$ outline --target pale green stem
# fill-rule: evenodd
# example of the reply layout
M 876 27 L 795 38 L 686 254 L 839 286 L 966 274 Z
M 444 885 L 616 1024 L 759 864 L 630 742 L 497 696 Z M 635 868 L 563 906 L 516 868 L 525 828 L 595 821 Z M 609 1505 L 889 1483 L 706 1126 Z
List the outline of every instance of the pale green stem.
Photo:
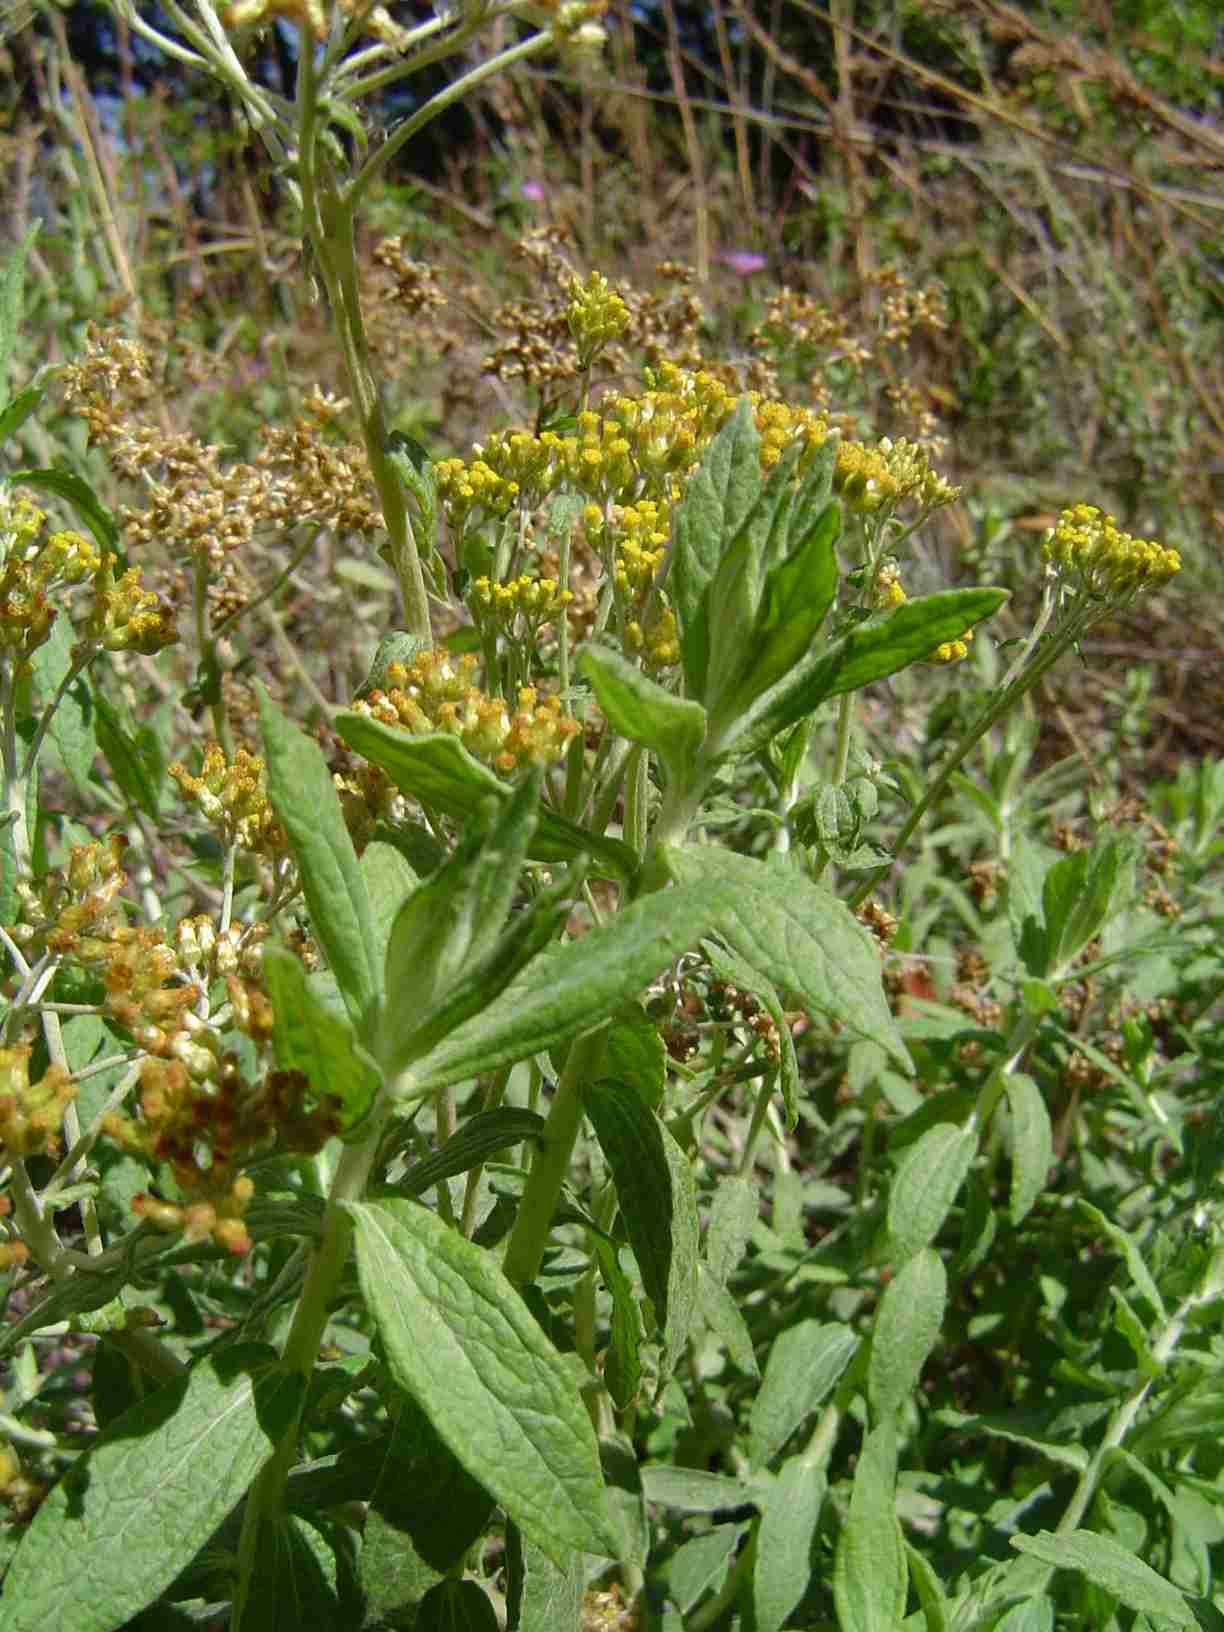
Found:
M 642 745 L 635 745 L 630 754 L 625 779 L 624 839 L 639 857 L 643 855 L 647 840 L 647 814 L 649 753 Z
M 555 1089 L 552 1105 L 532 1164 L 503 1264 L 504 1273 L 517 1285 L 528 1285 L 536 1278 L 545 1251 L 554 1216 L 583 1117 L 582 1086 L 596 1063 L 603 1045 L 605 1025 L 577 1038 L 571 1045 L 567 1062 Z
M 894 854 L 899 856 L 927 812 L 943 796 L 952 776 L 975 746 L 1014 705 L 1064 654 L 1083 634 L 1090 620 L 1071 622 L 1055 636 L 1045 650 L 1036 653 L 1031 664 L 1005 687 L 997 691 L 943 762 L 938 773 L 901 828 L 893 844 Z M 890 872 L 893 864 L 889 863 L 869 874 L 848 900 L 851 910 L 861 904 Z
M 384 1089 L 367 1121 L 363 1139 L 344 1147 L 337 1164 L 324 1214 L 321 1237 L 312 1254 L 281 1359 L 282 1367 L 308 1381 L 313 1372 L 332 1301 L 348 1257 L 352 1228 L 345 1204 L 362 1199 L 376 1158 L 392 1102 L 390 1090 Z M 248 1494 L 239 1547 L 239 1581 L 234 1603 L 233 1624 L 240 1625 L 254 1570 L 257 1566 L 261 1524 L 280 1512 L 285 1482 L 297 1453 L 301 1411 L 300 1407 Z
M 451 106 L 465 98 L 479 85 L 521 62 L 528 60 L 553 44 L 551 32 L 542 31 L 480 64 L 445 87 L 397 127 L 383 144 L 372 151 L 346 189 L 346 203 L 354 208 L 362 195 L 383 172 L 404 146 L 423 128 Z

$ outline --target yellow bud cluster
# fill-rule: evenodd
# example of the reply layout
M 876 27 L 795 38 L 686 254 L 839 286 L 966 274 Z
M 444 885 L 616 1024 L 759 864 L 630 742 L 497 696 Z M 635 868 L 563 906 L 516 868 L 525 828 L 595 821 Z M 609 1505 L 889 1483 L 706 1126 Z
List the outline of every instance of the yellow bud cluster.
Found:
M 17 886 L 22 905 L 22 921 L 11 928 L 12 937 L 27 948 L 42 944 L 50 952 L 82 954 L 82 949 L 97 940 L 109 938 L 124 922 L 124 912 L 117 899 L 128 878 L 121 864 L 128 841 L 124 835 L 112 834 L 105 840 L 72 847 L 66 867 L 49 870 L 35 887 L 20 879 Z
M 1081 503 L 1063 510 L 1055 527 L 1047 535 L 1042 547 L 1045 560 L 1056 569 L 1065 582 L 1097 600 L 1118 604 L 1127 602 L 1145 588 L 1163 585 L 1181 569 L 1180 554 L 1155 542 L 1136 538 L 1119 528 L 1114 518 L 1092 505 Z
M 663 607 L 644 630 L 639 620 L 631 620 L 625 626 L 625 646 L 628 651 L 642 655 L 647 668 L 656 670 L 676 665 L 680 660 L 679 632 L 674 612 L 669 608 Z
M 592 270 L 585 283 L 576 278 L 571 281 L 566 317 L 568 328 L 578 347 L 580 366 L 587 368 L 602 349 L 623 334 L 630 324 L 630 312 L 623 298 L 610 285 L 601 273 Z
M 200 775 L 191 775 L 180 762 L 170 765 L 169 774 L 178 784 L 184 798 L 196 806 L 227 843 L 236 843 L 246 850 L 272 857 L 284 852 L 285 838 L 267 797 L 265 768 L 262 759 L 239 748 L 230 762 L 220 744 L 214 741 L 206 745 Z
M 805 445 L 798 467 L 801 473 L 817 450 L 828 440 L 830 429 L 827 419 L 806 408 L 793 406 L 777 399 L 762 399 L 753 394 L 755 424 L 761 439 L 761 460 L 763 468 L 770 469 L 776 464 L 786 449 L 797 439 L 802 439 Z
M 560 589 L 556 578 L 535 578 L 522 575 L 506 583 L 495 583 L 485 576 L 474 581 L 473 588 L 474 611 L 480 608 L 488 610 L 503 625 L 510 626 L 520 615 L 532 629 L 560 615 L 573 599 L 571 591 Z
M 959 638 L 953 641 L 943 643 L 937 647 L 932 655 L 931 661 L 947 664 L 963 661 L 968 655 L 969 644 L 973 639 L 973 630 L 970 628 L 965 630 Z
M 76 1097 L 77 1089 L 67 1070 L 62 1065 L 50 1064 L 38 1082 L 30 1083 L 29 1064 L 32 1048 L 28 1043 L 0 1049 L 0 1145 L 8 1157 L 24 1157 L 56 1150 L 64 1109 Z
M 448 525 L 455 534 L 461 533 L 473 512 L 480 511 L 495 517 L 505 516 L 521 495 L 518 482 L 504 477 L 481 457 L 476 457 L 470 464 L 457 457 L 440 461 L 433 467 L 437 490 Z
M 506 774 L 529 762 L 549 763 L 561 757 L 579 728 L 577 722 L 563 715 L 556 697 L 540 697 L 532 687 L 520 690 L 517 710 L 513 714 L 502 699 L 489 696 L 473 683 L 479 662 L 471 653 L 456 659 L 434 648 L 420 653 L 409 667 L 395 662 L 387 668 L 386 689 L 375 689 L 353 704 L 354 710 L 419 735 L 443 732 L 456 736 L 470 752 Z
M 905 439 L 882 438 L 873 448 L 852 440 L 839 443 L 834 478 L 834 488 L 848 508 L 859 514 L 872 514 L 908 501 L 914 504 L 925 514 L 954 501 L 961 492 L 931 468 L 928 449 Z

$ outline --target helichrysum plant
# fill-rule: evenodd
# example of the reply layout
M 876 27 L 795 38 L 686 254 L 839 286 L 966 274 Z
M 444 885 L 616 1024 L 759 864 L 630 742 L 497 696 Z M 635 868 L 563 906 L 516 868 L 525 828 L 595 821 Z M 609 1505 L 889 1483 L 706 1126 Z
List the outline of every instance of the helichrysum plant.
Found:
M 25 1524 L 0 1595 L 0 1626 L 110 1631 L 155 1605 L 192 1604 L 243 1628 L 399 1623 L 523 1628 L 642 1623 L 663 1589 L 697 1627 L 737 1612 L 777 1632 L 811 1593 L 845 1630 L 902 1625 L 912 1595 L 927 1626 L 991 1625 L 1067 1571 L 1134 1610 L 1191 1625 L 1184 1586 L 1083 1521 L 1121 1466 L 1146 1403 L 1222 1282 L 1213 1214 L 1156 1272 L 1097 1210 L 1134 1283 L 1118 1328 L 1138 1360 L 1093 1445 L 1061 1456 L 1074 1481 L 1050 1532 L 1017 1532 L 1018 1560 L 938 1569 L 897 1522 L 920 1379 L 953 1307 L 950 1280 L 984 1263 L 997 1214 L 1016 1231 L 1043 1200 L 1057 1133 L 1040 1082 L 1061 1041 L 1069 993 L 1126 953 L 1107 943 L 1136 871 L 1131 846 L 1113 834 L 1053 860 L 1031 845 L 1015 859 L 1009 897 L 1013 990 L 990 999 L 985 963 L 961 963 L 977 1054 L 910 1034 L 885 965 L 899 921 L 871 898 L 972 751 L 1093 623 L 1175 573 L 1178 559 L 1086 505 L 1065 511 L 1042 550 L 1047 600 L 1007 674 L 937 766 L 888 853 L 874 818 L 883 781 L 858 742 L 861 693 L 915 663 L 956 664 L 1006 597 L 989 586 L 909 595 L 908 542 L 955 495 L 925 442 L 845 436 L 827 413 L 658 357 L 635 384 L 597 390 L 599 361 L 629 340 L 643 309 L 596 273 L 565 280 L 550 391 L 566 412 L 436 461 L 386 430 L 356 301 L 354 214 L 390 150 L 486 75 L 550 46 L 595 46 L 593 7 L 530 8 L 535 31 L 455 81 L 345 175 L 328 125 L 373 93 L 527 7 L 472 6 L 405 31 L 386 12 L 276 8 L 299 29 L 298 101 L 288 107 L 247 79 L 232 31 L 264 22 L 270 8 L 168 10 L 172 35 L 125 11 L 137 32 L 225 80 L 290 182 L 349 373 L 360 445 L 338 436 L 346 405 L 315 393 L 251 464 L 149 425 L 146 360 L 124 338 L 95 334 L 61 380 L 66 402 L 135 497 L 118 525 L 82 478 L 57 469 L 11 472 L 0 512 L 0 709 L 7 1004 L 0 1050 L 4 1263 L 21 1309 L 2 1337 L 15 1377 L 2 1471 Z M 250 541 L 274 527 L 359 537 L 396 568 L 407 627 L 386 631 L 365 683 L 312 735 L 274 704 L 269 665 L 245 713 L 220 666 L 259 597 L 241 577 Z M 779 1171 L 766 1238 L 757 1181 L 793 1129 L 818 1124 L 808 1069 L 817 1063 L 867 1106 L 847 1263 L 818 1265 L 798 1324 L 775 1322 L 776 1275 L 795 1277 Z M 121 707 L 137 668 L 180 639 L 191 641 L 201 736 L 175 756 Z M 679 1400 L 698 1415 L 711 1344 L 733 1365 L 748 1437 L 719 1472 L 665 1461 Z M 29 1426 L 29 1347 L 47 1333 L 93 1349 L 94 1437 Z M 177 602 L 144 586 L 138 557 L 162 533 L 178 559 Z M 652 1512 L 738 1516 L 683 1543 Z M 0 415 L 5 434 L 39 407 L 47 382 L 37 378 Z M 872 1132 L 885 1099 L 906 1113 L 884 1164 Z M 20 313 L 21 256 L 5 282 L 9 344 Z M 55 528 L 42 502 L 72 509 L 89 536 Z M 74 822 L 49 803 L 70 787 L 90 807 Z M 189 911 L 170 911 L 169 870 L 184 874 Z M 693 1573 L 711 1535 L 723 1569 Z M 1011 1191 L 989 1187 L 1005 1149 Z M 1131 1069 L 1149 1059 L 1132 1027 Z

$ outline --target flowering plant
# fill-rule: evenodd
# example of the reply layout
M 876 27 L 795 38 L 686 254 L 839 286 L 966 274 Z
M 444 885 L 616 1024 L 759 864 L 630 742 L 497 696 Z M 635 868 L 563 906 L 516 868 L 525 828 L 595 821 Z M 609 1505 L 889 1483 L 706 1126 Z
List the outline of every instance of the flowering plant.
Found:
M 98 331 L 60 379 L 66 403 L 140 502 L 115 520 L 83 479 L 52 469 L 11 473 L 0 518 L 0 734 L 3 746 L 4 946 L 10 975 L 0 1070 L 8 1268 L 27 1300 L 5 1349 L 48 1330 L 96 1341 L 98 1440 L 46 1490 L 6 1470 L 33 1513 L 3 1587 L 4 1626 L 116 1629 L 187 1581 L 228 1604 L 234 1629 L 280 1624 L 282 1596 L 338 1625 L 376 1604 L 431 1625 L 492 1625 L 489 1599 L 463 1567 L 487 1537 L 498 1543 L 510 1625 L 573 1625 L 596 1557 L 633 1613 L 648 1557 L 648 1525 L 633 1428 L 711 1330 L 754 1373 L 752 1339 L 727 1287 L 757 1219 L 752 1173 L 769 1139 L 801 1115 L 797 1037 L 853 1053 L 855 1072 L 909 1093 L 916 1062 L 886 988 L 882 948 L 897 923 L 872 898 L 968 755 L 1091 623 L 1177 571 L 1177 557 L 1084 505 L 1065 511 L 1044 546 L 1046 601 L 1012 665 L 929 777 L 888 851 L 874 819 L 883 776 L 855 746 L 865 691 L 917 663 L 955 663 L 1007 597 L 990 586 L 908 595 L 906 546 L 955 496 L 925 441 L 853 439 L 828 412 L 738 384 L 728 370 L 654 359 L 635 386 L 599 389 L 598 367 L 658 314 L 599 275 L 558 277 L 555 318 L 519 342 L 512 365 L 573 396 L 570 413 L 435 462 L 388 429 L 373 378 L 356 278 L 355 209 L 393 150 L 474 83 L 549 45 L 593 46 L 591 6 L 542 8 L 542 27 L 458 78 L 341 179 L 332 128 L 366 95 L 527 7 L 473 6 L 403 32 L 384 11 L 278 7 L 300 30 L 298 101 L 291 109 L 252 85 L 230 38 L 270 9 L 169 3 L 172 37 L 123 8 L 138 33 L 223 78 L 291 181 L 349 374 L 359 443 L 338 440 L 347 405 L 316 392 L 249 464 L 157 426 L 149 359 L 131 339 Z M 838 1544 L 834 1597 L 848 1627 L 864 1594 L 901 1616 L 910 1568 L 894 1521 L 896 1414 L 932 1350 L 948 1298 L 937 1238 L 1007 1115 L 1014 1130 L 1012 1222 L 1037 1204 L 1051 1153 L 1051 1116 L 1021 1064 L 1117 902 L 1128 864 L 1123 845 L 1105 843 L 1053 865 L 1015 925 L 1025 989 L 996 1062 L 912 1132 L 880 1206 L 880 1251 L 896 1274 L 862 1331 L 821 1328 L 812 1406 L 839 1389 L 806 1452 L 768 1471 L 790 1434 L 760 1423 L 755 1486 L 728 1478 L 726 1496 L 757 1490 L 756 1547 L 741 1569 L 762 1627 L 789 1615 L 824 1500 L 833 1433 L 851 1403 L 868 1426 Z M 257 591 L 246 558 L 260 536 L 300 530 L 299 560 L 324 532 L 364 539 L 395 569 L 405 627 L 386 631 L 364 684 L 305 731 L 282 706 L 293 677 L 266 665 L 255 692 L 238 692 L 232 646 L 284 579 Z M 126 558 L 171 539 L 197 667 L 187 700 L 210 721 L 207 739 L 171 763 L 157 732 L 124 717 L 103 664 L 153 657 L 179 640 L 174 608 Z M 239 1264 L 247 1274 L 241 1311 L 200 1342 L 159 1332 L 150 1286 Z M 748 1112 L 736 1158 L 712 1188 L 704 1247 L 694 1175 L 703 1119 L 730 1093 Z M 175 914 L 157 900 L 171 868 L 155 836 L 176 822 L 219 882 Z M 115 808 L 48 841 L 50 787 L 71 784 L 88 799 L 101 753 Z M 1164 1331 L 1170 1345 L 1219 1279 L 1213 1257 Z M 354 1426 L 342 1450 L 311 1458 L 311 1437 L 338 1411 Z M 54 529 L 30 494 L 72 506 L 92 536 Z M 6 435 L 42 401 L 39 378 L 0 414 Z M 1084 1467 L 1071 1508 L 1081 1515 L 1104 1470 Z M 943 1591 L 913 1564 L 923 1603 Z M 774 1532 L 798 1529 L 799 1565 Z M 215 1535 L 225 1563 L 199 1562 Z M 1039 1553 L 1026 1582 L 1060 1561 Z

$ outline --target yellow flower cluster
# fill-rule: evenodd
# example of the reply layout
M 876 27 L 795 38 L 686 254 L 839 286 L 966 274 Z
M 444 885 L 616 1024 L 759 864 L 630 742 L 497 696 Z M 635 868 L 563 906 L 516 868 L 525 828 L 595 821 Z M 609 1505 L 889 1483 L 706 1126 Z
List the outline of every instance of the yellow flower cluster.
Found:
M 173 610 L 154 593 L 142 588 L 140 567 L 129 568 L 117 581 L 113 580 L 109 558 L 96 575 L 94 605 L 82 629 L 84 637 L 109 651 L 130 650 L 151 656 L 178 640 Z
M 911 500 L 925 514 L 954 501 L 961 492 L 931 468 L 927 449 L 906 439 L 895 441 L 885 437 L 872 448 L 856 441 L 843 441 L 838 448 L 833 486 L 848 508 L 859 514 L 873 514 Z
M 889 562 L 882 567 L 876 576 L 873 599 L 876 610 L 894 610 L 904 604 L 908 597 L 900 579 L 899 569 L 895 562 Z
M 178 784 L 185 799 L 195 804 L 227 843 L 236 843 L 245 849 L 271 857 L 284 852 L 285 838 L 267 797 L 265 768 L 262 759 L 238 748 L 231 763 L 219 743 L 212 741 L 206 745 L 200 776 L 192 775 L 177 761 L 169 767 L 169 774 Z
M 0 1147 L 9 1157 L 24 1157 L 56 1150 L 64 1110 L 75 1097 L 77 1089 L 67 1070 L 61 1065 L 51 1063 L 37 1083 L 29 1080 L 30 1043 L 0 1049 Z
M 570 287 L 570 301 L 566 313 L 567 326 L 578 348 L 580 366 L 587 369 L 599 352 L 625 332 L 630 323 L 630 312 L 621 295 L 615 291 L 601 273 L 592 270 L 585 283 L 574 277 Z
M 458 737 L 469 752 L 506 774 L 528 763 L 551 763 L 561 757 L 580 728 L 577 722 L 563 714 L 556 696 L 540 697 L 534 688 L 524 687 L 518 693 L 518 708 L 512 712 L 504 701 L 482 692 L 474 683 L 479 661 L 470 653 L 458 658 L 432 648 L 419 654 L 410 666 L 394 663 L 387 668 L 386 689 L 374 689 L 353 704 L 354 710 L 417 735 L 444 732 Z
M 482 609 L 492 614 L 497 621 L 509 629 L 520 616 L 532 631 L 561 614 L 574 598 L 569 590 L 561 590 L 555 577 L 536 578 L 523 575 L 504 583 L 496 583 L 484 576 L 474 581 L 472 594 L 473 612 L 479 618 Z
M 108 939 L 124 922 L 123 908 L 116 900 L 127 880 L 122 863 L 128 841 L 123 834 L 110 834 L 106 840 L 72 846 L 66 866 L 49 870 L 35 886 L 20 878 L 16 885 L 21 902 L 21 921 L 9 931 L 23 947 L 40 948 L 59 954 L 89 955 L 100 941 Z
M 797 468 L 801 474 L 819 448 L 829 439 L 830 427 L 826 418 L 806 408 L 794 406 L 776 399 L 762 399 L 755 393 L 749 393 L 754 405 L 754 419 L 761 438 L 761 460 L 763 468 L 771 469 L 795 440 L 802 439 L 805 445 Z
M 94 607 L 85 629 L 87 637 L 113 650 L 132 648 L 153 653 L 176 638 L 170 611 L 157 597 L 139 587 L 139 573 L 133 569 L 116 585 L 111 582 L 110 564 L 91 540 L 72 530 L 47 531 L 47 515 L 26 496 L 6 493 L 0 495 L 0 646 L 14 654 L 21 670 L 34 652 L 48 639 L 58 612 L 51 599 L 55 591 L 92 577 L 95 581 Z
M 1181 569 L 1180 553 L 1151 541 L 1136 538 L 1119 528 L 1114 518 L 1092 505 L 1082 503 L 1063 510 L 1055 527 L 1048 533 L 1043 544 L 1043 558 L 1057 570 L 1064 581 L 1086 593 L 1090 598 L 1117 603 L 1128 601 L 1144 588 L 1162 585 Z

